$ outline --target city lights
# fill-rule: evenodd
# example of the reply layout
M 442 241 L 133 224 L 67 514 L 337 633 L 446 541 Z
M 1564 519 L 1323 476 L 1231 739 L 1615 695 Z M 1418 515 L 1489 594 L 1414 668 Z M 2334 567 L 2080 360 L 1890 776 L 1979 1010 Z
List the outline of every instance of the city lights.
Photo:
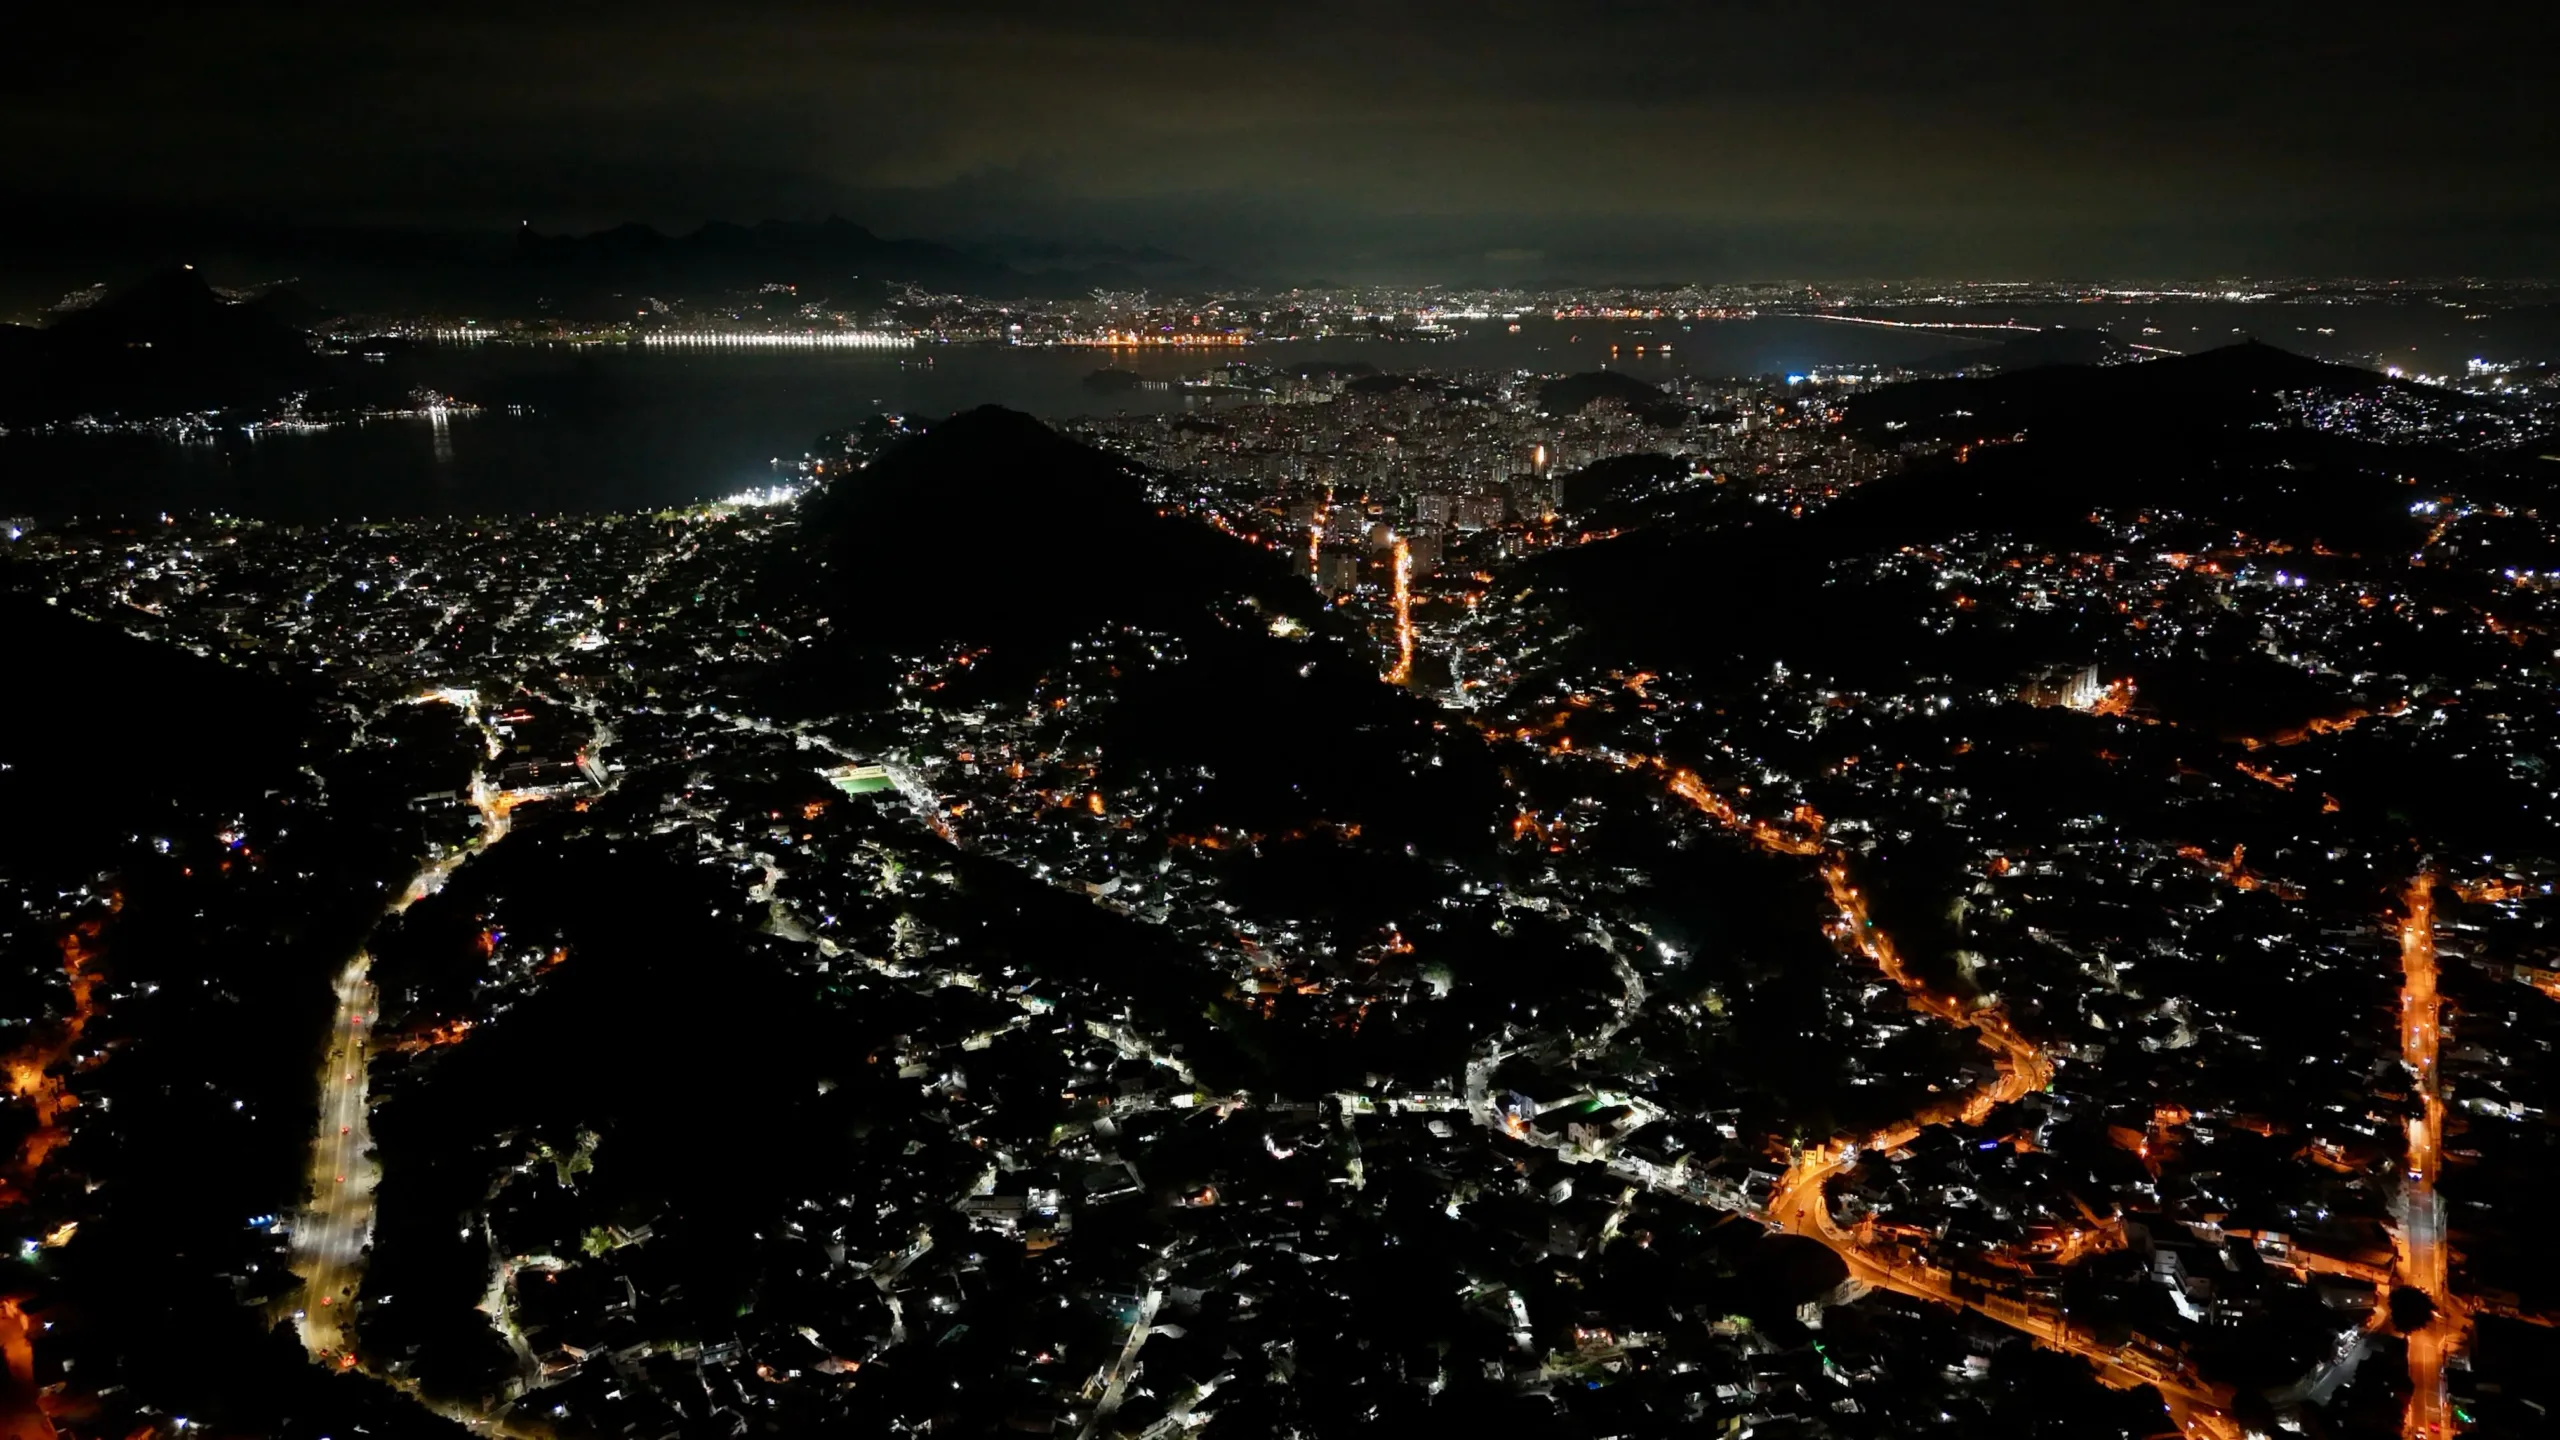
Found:
M 910 335 L 873 332 L 794 332 L 716 331 L 680 332 L 651 331 L 642 336 L 643 345 L 650 348 L 695 349 L 882 349 L 913 348 L 917 341 Z

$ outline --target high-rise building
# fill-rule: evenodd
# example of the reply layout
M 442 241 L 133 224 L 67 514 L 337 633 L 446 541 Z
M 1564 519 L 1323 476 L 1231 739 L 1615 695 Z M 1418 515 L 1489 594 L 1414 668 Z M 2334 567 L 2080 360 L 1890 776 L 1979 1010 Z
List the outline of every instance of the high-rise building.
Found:
M 1357 549 L 1328 547 L 1319 552 L 1316 576 L 1317 587 L 1328 595 L 1344 595 L 1356 589 L 1362 577 L 1363 563 L 1361 552 Z
M 1511 513 L 1533 518 L 1539 511 L 1534 491 L 1535 475 L 1528 473 L 1515 473 L 1506 477 L 1502 486 Z

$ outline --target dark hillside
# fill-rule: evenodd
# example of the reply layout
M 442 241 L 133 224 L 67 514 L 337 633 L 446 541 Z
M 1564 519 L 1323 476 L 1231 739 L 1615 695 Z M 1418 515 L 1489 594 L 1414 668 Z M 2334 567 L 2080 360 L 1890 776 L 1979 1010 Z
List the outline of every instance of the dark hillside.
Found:
M 149 415 L 232 407 L 264 408 L 294 391 L 317 388 L 327 376 L 304 331 L 280 318 L 294 308 L 286 301 L 231 302 L 212 290 L 191 266 L 161 271 L 41 330 L 16 332 L 0 350 L 0 417 L 21 420 L 63 419 L 83 412 Z
M 2031 427 L 2040 437 L 2068 433 L 2112 440 L 2220 431 L 2273 419 L 2280 391 L 2314 389 L 2364 394 L 2403 384 L 2375 373 L 2321 362 L 2252 341 L 2201 353 L 2128 365 L 2051 365 L 1978 378 L 1920 380 L 1882 388 L 1848 402 L 1851 432 L 1872 440 L 1933 440 L 1954 443 L 2006 438 Z
M 1887 387 L 1851 402 L 1849 426 L 1871 439 L 2027 438 L 1978 446 L 1867 485 L 1803 521 L 1758 517 L 1689 538 L 1654 532 L 1559 552 L 1528 567 L 1586 633 L 1673 664 L 1809 665 L 1852 686 L 1925 672 L 1993 685 L 2021 669 L 2078 656 L 2118 629 L 2114 616 L 2077 616 L 2068 604 L 2013 614 L 1968 611 L 1946 618 L 1957 597 L 1874 559 L 1990 535 L 2057 556 L 2089 555 L 2100 565 L 2120 544 L 2093 516 L 2141 517 L 2145 550 L 2212 556 L 2238 544 L 2274 569 L 2360 574 L 2406 555 L 2434 526 L 2410 507 L 2436 484 L 2517 481 L 2454 452 L 2398 449 L 2268 424 L 2280 389 L 2387 387 L 2399 382 L 2252 344 L 2179 359 L 2100 368 L 2066 367 Z M 2461 583 L 2449 572 L 2422 577 L 2437 591 Z
M 1601 370 L 1551 378 L 1540 383 L 1537 396 L 1540 409 L 1559 416 L 1576 414 L 1602 400 L 1616 401 L 1636 415 L 1658 425 L 1676 424 L 1683 410 L 1679 403 L 1657 386 L 1624 373 Z
M 985 406 L 895 444 L 872 465 L 836 481 L 806 503 L 807 557 L 817 565 L 816 586 L 846 642 L 868 649 L 914 650 L 948 642 L 990 647 L 1004 658 L 1047 652 L 1095 626 L 1109 623 L 1173 629 L 1187 627 L 1210 603 L 1247 593 L 1302 611 L 1313 610 L 1312 595 L 1285 575 L 1275 557 L 1191 521 L 1156 514 L 1137 471 L 1104 453 L 1063 438 L 1026 414 Z

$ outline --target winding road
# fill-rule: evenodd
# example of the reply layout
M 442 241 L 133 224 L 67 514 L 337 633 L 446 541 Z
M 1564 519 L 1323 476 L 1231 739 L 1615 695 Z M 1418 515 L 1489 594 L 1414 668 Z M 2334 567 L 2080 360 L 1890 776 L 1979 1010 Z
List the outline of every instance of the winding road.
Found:
M 352 1312 L 372 1230 L 380 1169 L 371 1155 L 368 1088 L 371 1029 L 378 1012 L 377 992 L 369 977 L 370 953 L 359 949 L 334 982 L 337 1006 L 323 1069 L 309 1180 L 310 1205 L 296 1220 L 290 1243 L 288 1267 L 304 1281 L 304 1303 L 296 1318 L 305 1348 L 316 1361 L 347 1370 L 358 1364 L 351 1340 Z M 384 911 L 384 918 L 405 912 L 415 902 L 437 892 L 456 869 L 507 835 L 511 802 L 475 776 L 470 796 L 483 821 L 478 841 L 424 867 Z
M 1875 926 L 1860 890 L 1850 882 L 1845 860 L 1836 850 L 1824 855 L 1820 873 L 1836 916 L 1831 933 L 1878 967 L 1916 1009 L 1972 1030 L 1994 1057 L 1998 1071 L 1989 1083 L 1867 1138 L 1862 1147 L 1833 1144 L 1799 1151 L 1774 1188 L 1762 1218 L 1775 1228 L 1822 1243 L 1840 1257 L 1852 1278 L 1867 1287 L 1970 1310 L 2018 1330 L 2037 1343 L 2088 1359 L 2104 1384 L 2123 1389 L 2154 1387 L 2182 1432 L 2194 1440 L 2240 1440 L 2243 1431 L 2230 1417 L 2231 1391 L 2201 1380 L 2173 1349 L 2136 1337 L 2122 1345 L 2105 1344 L 2051 1306 L 1971 1286 L 1959 1291 L 1950 1272 L 1893 1258 L 1859 1229 L 1841 1228 L 1830 1215 L 1826 1184 L 1865 1150 L 1894 1150 L 1936 1124 L 1979 1124 L 1998 1109 L 2050 1084 L 2053 1059 L 2016 1030 L 1997 1007 L 1972 1007 L 1930 989 L 1907 969 L 1889 937 Z M 1721 825 L 1777 854 L 1823 854 L 1818 841 L 1791 834 L 1767 822 L 1750 820 L 1687 771 L 1672 772 L 1668 788 Z M 1819 819 L 1807 813 L 1798 818 L 1818 835 Z

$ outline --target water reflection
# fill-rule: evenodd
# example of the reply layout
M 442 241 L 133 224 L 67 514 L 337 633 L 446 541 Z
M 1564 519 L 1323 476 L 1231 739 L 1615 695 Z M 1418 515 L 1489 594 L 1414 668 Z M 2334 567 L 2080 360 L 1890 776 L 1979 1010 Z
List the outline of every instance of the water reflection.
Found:
M 424 347 L 393 362 L 420 392 L 432 443 L 420 449 L 408 419 L 194 446 L 158 439 L 0 436 L 0 515 L 220 509 L 270 519 L 628 509 L 683 502 L 773 483 L 772 459 L 792 460 L 819 435 L 875 411 L 930 416 L 993 402 L 1052 417 L 1140 410 L 1181 413 L 1235 402 L 1232 392 L 1209 393 L 1180 383 L 1222 366 L 1360 361 L 1387 371 L 1557 372 L 1610 367 L 1650 380 L 1910 363 L 1983 343 L 1975 337 L 1776 316 L 1723 323 L 1532 318 L 1474 326 L 1437 341 L 1402 343 L 1345 338 L 1276 343 L 1217 358 L 1196 352 L 980 347 L 693 351 L 681 346 L 605 353 L 475 344 Z M 2471 326 L 2414 307 L 2148 304 L 1948 311 L 1945 318 L 2020 324 L 2107 324 L 2124 341 L 2195 350 L 2250 332 L 2327 359 L 2390 354 L 2416 366 L 2444 354 L 2543 355 L 2560 348 L 2560 315 L 2518 308 Z M 453 406 L 437 415 L 428 398 L 475 401 L 484 419 L 461 455 L 452 443 Z M 1137 373 L 1141 387 L 1101 389 L 1087 378 L 1105 367 Z

